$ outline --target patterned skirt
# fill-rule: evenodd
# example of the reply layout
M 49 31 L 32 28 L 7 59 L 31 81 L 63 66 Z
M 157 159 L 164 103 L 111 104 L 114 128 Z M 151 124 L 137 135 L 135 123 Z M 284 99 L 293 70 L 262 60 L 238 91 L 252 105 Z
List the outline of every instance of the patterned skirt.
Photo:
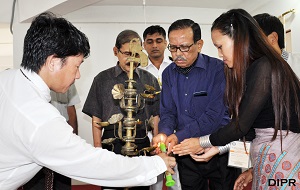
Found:
M 289 131 L 288 135 L 285 135 L 287 131 L 283 130 L 282 133 L 282 153 L 281 150 L 280 131 L 278 131 L 277 138 L 273 141 L 271 141 L 274 132 L 274 128 L 268 128 L 264 129 L 255 129 L 256 137 L 253 141 L 251 148 L 251 158 L 253 165 L 253 173 L 254 171 L 252 186 L 252 190 L 272 190 L 283 189 L 300 190 L 300 134 Z

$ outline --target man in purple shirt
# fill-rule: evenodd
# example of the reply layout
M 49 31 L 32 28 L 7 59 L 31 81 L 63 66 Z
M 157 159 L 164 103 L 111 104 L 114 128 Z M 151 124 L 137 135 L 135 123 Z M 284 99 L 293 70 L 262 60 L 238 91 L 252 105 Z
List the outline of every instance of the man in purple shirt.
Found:
M 199 25 L 190 19 L 178 20 L 171 24 L 168 31 L 169 43 L 168 48 L 172 55 L 174 62 L 169 65 L 163 72 L 163 76 L 160 111 L 159 134 L 153 138 L 154 144 L 164 141 L 168 146 L 168 153 L 170 153 L 173 146 L 188 138 L 204 136 L 213 132 L 222 126 L 226 125 L 230 120 L 226 106 L 224 104 L 224 91 L 226 82 L 224 72 L 224 65 L 222 61 L 200 53 L 204 42 L 201 38 L 201 30 Z M 195 162 L 189 155 L 176 157 L 181 182 L 183 190 L 189 189 L 193 190 L 220 189 L 226 190 L 233 189 L 233 185 L 236 178 L 240 171 L 237 169 L 227 167 L 228 158 L 228 154 L 214 156 L 208 163 Z

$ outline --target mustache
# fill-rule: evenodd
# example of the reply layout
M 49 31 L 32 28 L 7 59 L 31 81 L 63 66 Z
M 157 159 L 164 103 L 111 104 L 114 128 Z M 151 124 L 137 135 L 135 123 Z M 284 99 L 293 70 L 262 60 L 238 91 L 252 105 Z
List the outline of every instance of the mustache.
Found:
M 187 61 L 184 57 L 180 56 L 179 56 L 175 58 L 174 62 L 179 61 Z

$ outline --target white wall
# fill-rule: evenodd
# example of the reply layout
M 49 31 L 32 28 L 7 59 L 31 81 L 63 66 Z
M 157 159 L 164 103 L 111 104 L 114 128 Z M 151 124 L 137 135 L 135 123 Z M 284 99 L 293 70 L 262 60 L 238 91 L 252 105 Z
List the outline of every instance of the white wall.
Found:
M 13 66 L 13 37 L 11 33 L 10 32 L 9 25 L 3 25 L 0 25 L 0 71 L 4 70 L 8 68 L 12 68 Z

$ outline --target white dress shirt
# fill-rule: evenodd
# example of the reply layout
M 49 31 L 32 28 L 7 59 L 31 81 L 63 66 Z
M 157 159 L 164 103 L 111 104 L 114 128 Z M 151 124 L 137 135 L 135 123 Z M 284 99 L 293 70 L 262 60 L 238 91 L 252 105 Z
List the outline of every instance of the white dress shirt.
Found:
M 290 53 L 284 50 L 282 50 L 282 56 L 287 62 L 291 67 L 294 72 L 298 77 L 300 80 L 300 53 Z
M 148 59 L 148 65 L 144 67 L 141 66 L 139 67 L 149 72 L 155 76 L 158 80 L 160 87 L 163 85 L 161 84 L 162 78 L 162 74 L 165 68 L 171 63 L 173 62 L 167 58 L 164 58 L 164 59 L 161 65 L 160 64 L 160 68 L 158 69 L 154 66 L 150 59 Z
M 100 148 L 95 148 L 84 140 L 72 133 L 73 128 L 67 124 L 65 119 L 54 106 L 49 103 L 50 99 L 50 90 L 40 76 L 33 72 L 23 69 L 21 70 L 8 70 L 0 73 L 0 190 L 14 190 L 28 181 L 44 166 L 50 169 L 74 179 L 95 185 L 121 187 L 132 186 L 149 185 L 156 182 L 156 176 L 165 171 L 166 167 L 164 162 L 159 156 L 145 157 L 125 157 Z

